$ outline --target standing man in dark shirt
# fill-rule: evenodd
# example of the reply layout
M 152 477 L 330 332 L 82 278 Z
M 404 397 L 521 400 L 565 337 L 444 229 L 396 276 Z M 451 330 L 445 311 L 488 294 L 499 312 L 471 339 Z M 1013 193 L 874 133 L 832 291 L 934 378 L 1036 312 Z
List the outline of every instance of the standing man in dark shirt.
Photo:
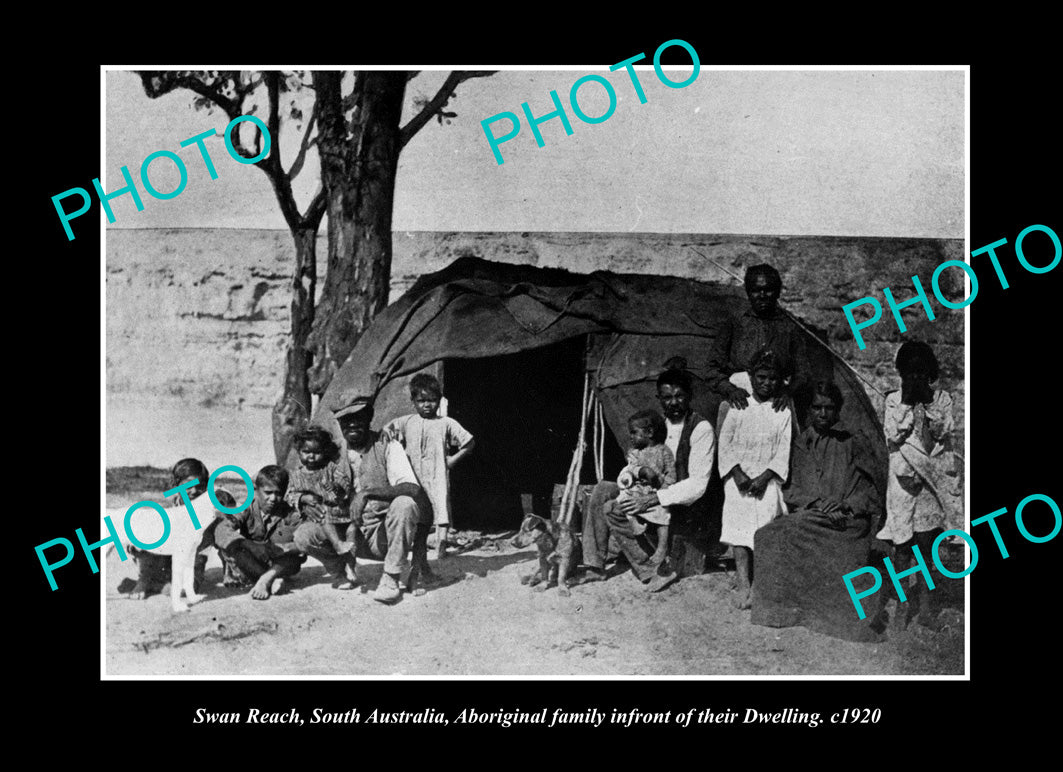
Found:
M 740 315 L 729 318 L 721 325 L 708 364 L 707 381 L 712 389 L 735 408 L 742 409 L 747 407 L 751 388 L 747 374 L 753 355 L 763 347 L 771 347 L 785 375 L 789 379 L 787 386 L 772 400 L 775 411 L 785 409 L 794 390 L 807 378 L 803 370 L 808 360 L 802 333 L 798 327 L 778 305 L 782 287 L 781 275 L 769 264 L 758 264 L 747 269 L 744 282 L 750 308 Z

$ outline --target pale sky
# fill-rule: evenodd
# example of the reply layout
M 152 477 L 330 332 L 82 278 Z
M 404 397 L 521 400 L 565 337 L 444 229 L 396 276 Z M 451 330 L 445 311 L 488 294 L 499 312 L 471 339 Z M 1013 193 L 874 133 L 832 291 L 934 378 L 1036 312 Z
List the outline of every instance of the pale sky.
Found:
M 401 153 L 397 183 L 393 230 L 540 231 L 630 231 L 788 235 L 833 235 L 962 238 L 964 234 L 964 72 L 960 70 L 758 71 L 701 69 L 698 79 L 684 89 L 665 88 L 651 67 L 638 70 L 648 102 L 640 105 L 626 72 L 589 67 L 563 70 L 507 70 L 462 84 L 447 109 L 458 113 L 449 125 L 429 122 Z M 109 72 L 106 77 L 106 162 L 101 170 L 106 191 L 121 187 L 120 165 L 126 164 L 140 188 L 140 162 L 157 149 L 177 152 L 188 166 L 188 187 L 173 200 L 157 200 L 143 193 L 145 210 L 138 213 L 127 195 L 115 201 L 116 227 L 285 227 L 265 174 L 228 157 L 220 133 L 227 122 L 222 115 L 193 110 L 187 91 L 149 101 L 132 72 Z M 523 117 L 521 103 L 527 101 L 536 116 L 552 111 L 549 90 L 556 89 L 573 127 L 569 137 L 557 118 L 540 125 L 546 145 L 539 149 L 525 121 L 516 138 L 499 146 L 506 163 L 497 165 L 479 121 L 507 110 Z M 618 106 L 608 121 L 594 125 L 581 122 L 568 106 L 569 89 L 579 77 L 593 72 L 606 76 L 617 92 Z M 179 142 L 215 126 L 220 132 L 208 145 L 220 178 L 211 182 L 195 146 L 182 149 Z M 409 120 L 415 96 L 431 96 L 447 71 L 427 71 L 409 83 L 404 120 Z M 317 157 L 312 152 L 295 188 L 303 208 L 316 188 Z M 607 105 L 602 88 L 592 83 L 580 88 L 580 105 L 587 114 L 600 115 Z M 151 178 L 158 190 L 172 190 L 178 181 L 168 160 L 151 165 Z M 296 139 L 285 137 L 281 147 L 283 165 L 292 163 Z M 668 72 L 678 82 L 689 76 L 690 66 Z M 494 130 L 501 135 L 509 122 L 499 121 Z

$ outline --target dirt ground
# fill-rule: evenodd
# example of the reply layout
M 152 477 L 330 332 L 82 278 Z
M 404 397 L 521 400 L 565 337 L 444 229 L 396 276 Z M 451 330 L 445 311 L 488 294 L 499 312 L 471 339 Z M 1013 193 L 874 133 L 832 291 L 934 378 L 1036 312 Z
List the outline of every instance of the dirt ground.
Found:
M 247 591 L 223 587 L 221 565 L 215 550 L 209 550 L 206 600 L 180 616 L 170 613 L 168 590 L 142 601 L 128 600 L 118 589 L 136 575 L 135 563 L 120 561 L 113 550 L 107 559 L 105 579 L 106 676 L 155 676 L 406 675 L 618 676 L 633 675 L 963 675 L 964 639 L 963 582 L 948 581 L 936 591 L 946 603 L 937 632 L 913 623 L 907 630 L 893 600 L 887 641 L 871 644 L 842 641 L 800 628 L 775 629 L 751 625 L 749 611 L 737 611 L 730 602 L 730 574 L 722 571 L 684 579 L 658 594 L 647 593 L 628 571 L 606 582 L 574 587 L 570 598 L 559 597 L 556 588 L 537 593 L 519 581 L 536 568 L 535 548 L 515 550 L 507 542 L 512 533 L 463 533 L 466 548 L 433 567 L 446 581 L 419 598 L 406 595 L 393 607 L 374 602 L 370 594 L 382 574 L 380 562 L 360 561 L 361 588 L 346 592 L 331 589 L 318 562 L 309 559 L 287 593 L 264 601 L 253 601 Z M 107 508 L 122 508 L 145 498 L 157 499 L 166 482 L 163 471 L 140 467 L 108 470 Z M 224 483 L 240 500 L 241 484 Z

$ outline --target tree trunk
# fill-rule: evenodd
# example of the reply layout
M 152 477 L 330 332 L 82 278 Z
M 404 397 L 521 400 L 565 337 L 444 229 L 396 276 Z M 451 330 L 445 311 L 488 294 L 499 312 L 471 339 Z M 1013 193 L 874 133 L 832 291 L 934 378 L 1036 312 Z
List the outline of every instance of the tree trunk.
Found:
M 273 407 L 272 422 L 274 447 L 277 463 L 284 466 L 290 451 L 293 436 L 309 423 L 311 403 L 309 383 L 309 371 L 314 358 L 307 344 L 311 332 L 315 314 L 314 299 L 316 284 L 316 249 L 317 225 L 292 229 L 296 252 L 296 263 L 292 278 L 291 337 L 287 352 L 283 393 Z
M 391 226 L 396 172 L 400 149 L 400 122 L 407 72 L 358 72 L 353 94 L 354 110 L 348 127 L 340 97 L 340 72 L 314 73 L 319 107 L 319 148 L 328 215 L 328 268 L 308 345 L 313 358 L 308 387 L 313 393 L 322 394 L 339 366 L 344 362 L 366 325 L 387 304 L 392 260 Z

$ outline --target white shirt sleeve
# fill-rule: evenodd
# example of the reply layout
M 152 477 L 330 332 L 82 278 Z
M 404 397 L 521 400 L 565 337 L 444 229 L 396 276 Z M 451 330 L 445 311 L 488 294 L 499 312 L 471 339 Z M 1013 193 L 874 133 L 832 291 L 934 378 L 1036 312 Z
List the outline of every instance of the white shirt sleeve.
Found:
M 386 461 L 388 482 L 392 486 L 407 483 L 418 484 L 408 458 L 400 443 L 396 441 L 388 441 L 386 452 Z
M 679 481 L 665 489 L 658 490 L 658 499 L 663 506 L 682 505 L 690 505 L 705 495 L 715 458 L 715 434 L 710 423 L 706 420 L 698 424 L 691 433 L 690 450 L 687 479 Z
M 739 418 L 739 411 L 728 410 L 721 407 L 720 416 L 717 424 L 720 428 L 720 433 L 718 447 L 718 458 L 719 472 L 722 479 L 726 479 L 736 466 L 740 466 L 743 459 L 734 442 L 736 430 Z M 725 401 L 722 405 L 728 405 Z

